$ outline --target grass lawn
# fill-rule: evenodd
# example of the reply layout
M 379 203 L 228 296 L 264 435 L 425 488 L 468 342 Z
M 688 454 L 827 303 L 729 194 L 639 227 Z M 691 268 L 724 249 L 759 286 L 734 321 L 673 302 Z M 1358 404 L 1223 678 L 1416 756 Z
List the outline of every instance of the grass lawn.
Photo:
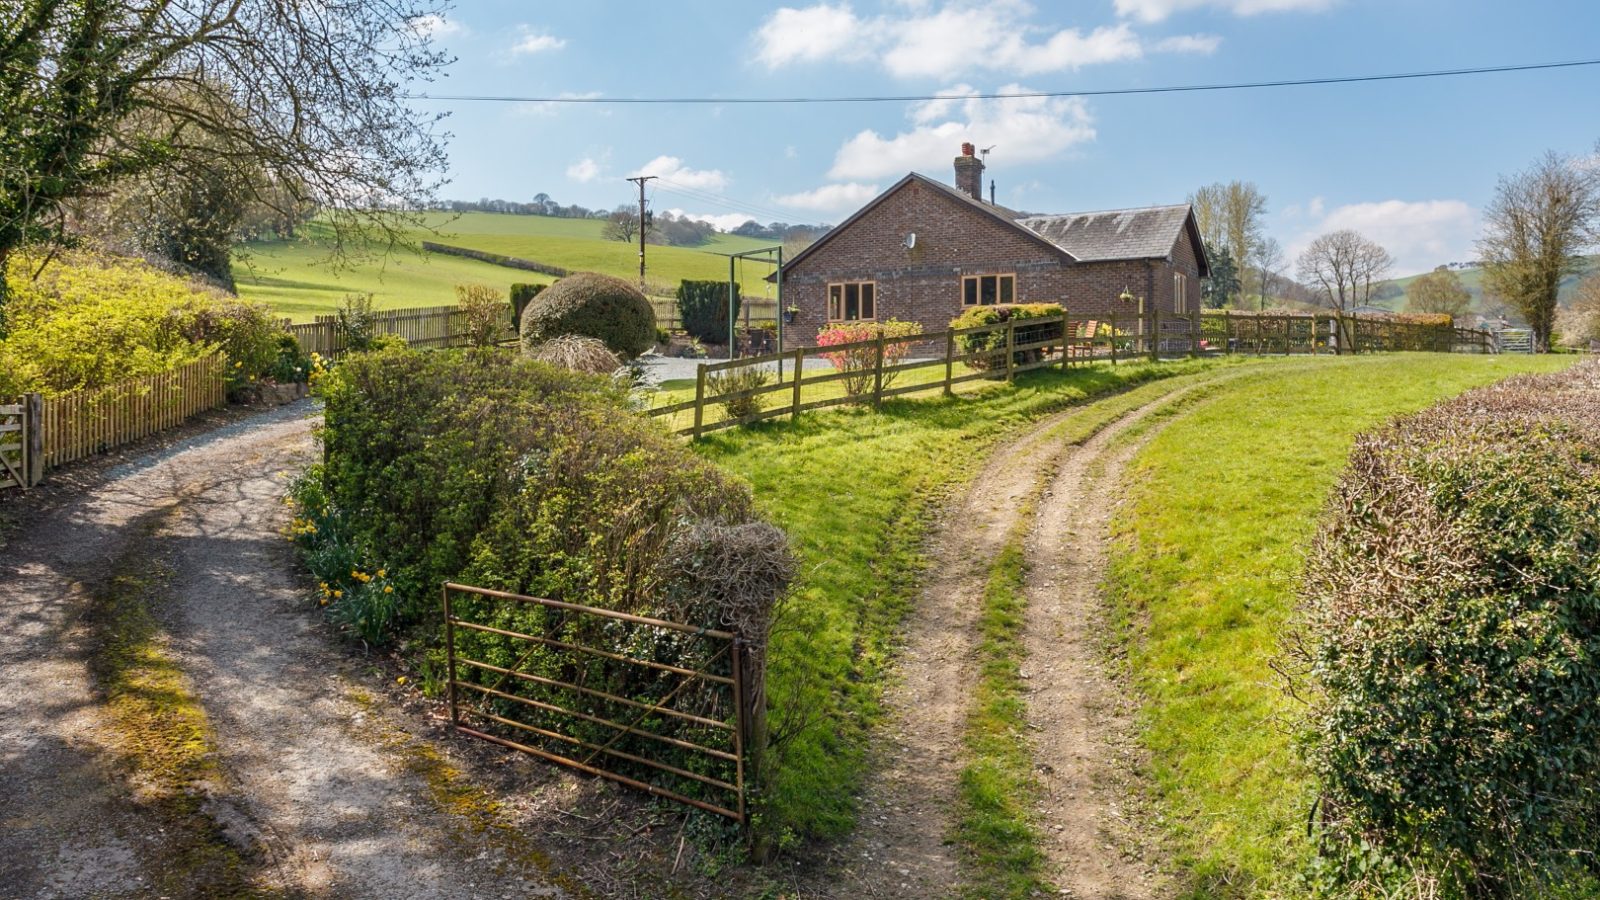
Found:
M 1304 549 L 1356 434 L 1394 417 L 1515 373 L 1560 369 L 1573 357 L 1400 355 L 1323 360 L 1320 365 L 1286 367 L 1242 379 L 1175 420 L 1142 450 L 1130 471 L 1131 501 L 1120 513 L 1109 585 L 1126 629 L 1129 671 L 1143 698 L 1142 728 L 1177 862 L 1193 897 L 1278 896 L 1295 893 L 1295 878 L 1310 849 L 1305 827 L 1312 789 L 1297 761 L 1285 725 L 1293 711 L 1269 665 L 1279 651 L 1278 638 L 1293 608 Z
M 452 256 L 399 251 L 388 257 L 344 267 L 330 266 L 323 233 L 314 225 L 304 230 L 305 240 L 251 242 L 241 246 L 235 276 L 241 296 L 266 302 L 297 322 L 333 311 L 347 292 L 372 292 L 380 309 L 453 304 L 455 283 L 487 283 L 504 289 L 513 282 L 549 283 L 549 276 Z M 458 217 L 437 213 L 426 217 L 427 228 L 408 232 L 411 241 L 430 241 L 519 257 L 576 271 L 596 271 L 636 281 L 638 272 L 638 246 L 602 238 L 602 221 L 468 212 Z M 717 233 L 703 246 L 688 248 L 651 245 L 647 248 L 648 280 L 675 287 L 681 279 L 727 280 L 729 253 L 769 246 L 771 242 Z M 753 260 L 745 262 L 738 272 L 746 297 L 767 297 L 769 266 Z
M 749 480 L 764 511 L 789 532 L 802 561 L 802 576 L 773 633 L 768 684 L 780 776 L 770 797 L 769 813 L 789 836 L 837 836 L 850 828 L 871 727 L 878 718 L 886 666 L 899 622 L 916 597 L 923 560 L 920 553 L 937 502 L 976 471 L 995 442 L 1038 418 L 1074 403 L 1153 380 L 1229 365 L 1218 360 L 1093 366 L 1024 374 L 1013 386 L 989 384 L 969 394 L 886 401 L 880 412 L 846 408 L 803 415 L 797 423 L 781 422 L 718 433 L 696 445 L 706 457 Z

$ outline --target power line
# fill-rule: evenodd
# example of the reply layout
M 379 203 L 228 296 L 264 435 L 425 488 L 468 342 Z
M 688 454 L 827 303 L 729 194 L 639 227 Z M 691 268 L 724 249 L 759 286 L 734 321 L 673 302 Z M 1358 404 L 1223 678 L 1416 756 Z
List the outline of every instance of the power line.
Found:
M 406 99 L 440 101 L 528 103 L 663 105 L 674 104 L 728 105 L 870 103 L 920 102 L 938 100 L 988 100 L 1088 97 L 1223 91 L 1394 81 L 1599 66 L 1600 59 L 1566 61 L 1463 68 L 1397 73 L 1288 79 L 1264 81 L 1060 91 L 1038 91 L 953 95 L 945 94 L 824 97 L 545 97 L 490 95 L 407 95 Z
M 781 211 L 774 208 L 736 200 L 725 196 L 682 186 L 663 178 L 659 191 L 672 194 L 697 202 L 720 207 L 756 218 L 769 216 L 776 220 L 782 221 L 793 217 L 793 213 Z

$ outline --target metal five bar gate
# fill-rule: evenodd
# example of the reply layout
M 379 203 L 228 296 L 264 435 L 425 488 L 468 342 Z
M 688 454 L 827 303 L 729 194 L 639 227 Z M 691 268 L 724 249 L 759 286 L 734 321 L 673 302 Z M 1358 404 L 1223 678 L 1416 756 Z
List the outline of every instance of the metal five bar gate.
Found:
M 738 634 L 598 608 L 446 582 L 442 590 L 446 628 L 449 710 L 456 731 L 745 823 L 747 714 L 742 677 L 745 648 Z

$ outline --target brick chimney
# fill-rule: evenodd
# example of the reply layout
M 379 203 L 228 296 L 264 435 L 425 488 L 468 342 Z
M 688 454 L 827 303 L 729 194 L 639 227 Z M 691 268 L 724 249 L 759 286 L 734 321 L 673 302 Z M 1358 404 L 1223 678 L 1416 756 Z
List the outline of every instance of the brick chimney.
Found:
M 961 145 L 961 155 L 956 157 L 954 161 L 956 187 L 977 201 L 983 202 L 983 173 L 985 168 L 983 162 L 977 157 L 974 145 L 969 142 Z

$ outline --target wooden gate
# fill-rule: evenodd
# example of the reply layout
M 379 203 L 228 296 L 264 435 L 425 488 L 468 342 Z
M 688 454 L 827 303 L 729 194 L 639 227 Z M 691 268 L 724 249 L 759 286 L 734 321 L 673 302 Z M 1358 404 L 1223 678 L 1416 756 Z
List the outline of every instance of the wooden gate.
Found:
M 15 488 L 26 489 L 39 481 L 42 470 L 43 458 L 39 425 L 41 404 L 39 394 L 25 395 L 19 403 L 0 406 L 0 490 Z
M 446 628 L 448 698 L 452 724 L 457 731 L 745 823 L 746 748 L 751 745 L 750 718 L 746 705 L 747 649 L 738 634 L 586 606 L 449 583 L 442 588 Z

